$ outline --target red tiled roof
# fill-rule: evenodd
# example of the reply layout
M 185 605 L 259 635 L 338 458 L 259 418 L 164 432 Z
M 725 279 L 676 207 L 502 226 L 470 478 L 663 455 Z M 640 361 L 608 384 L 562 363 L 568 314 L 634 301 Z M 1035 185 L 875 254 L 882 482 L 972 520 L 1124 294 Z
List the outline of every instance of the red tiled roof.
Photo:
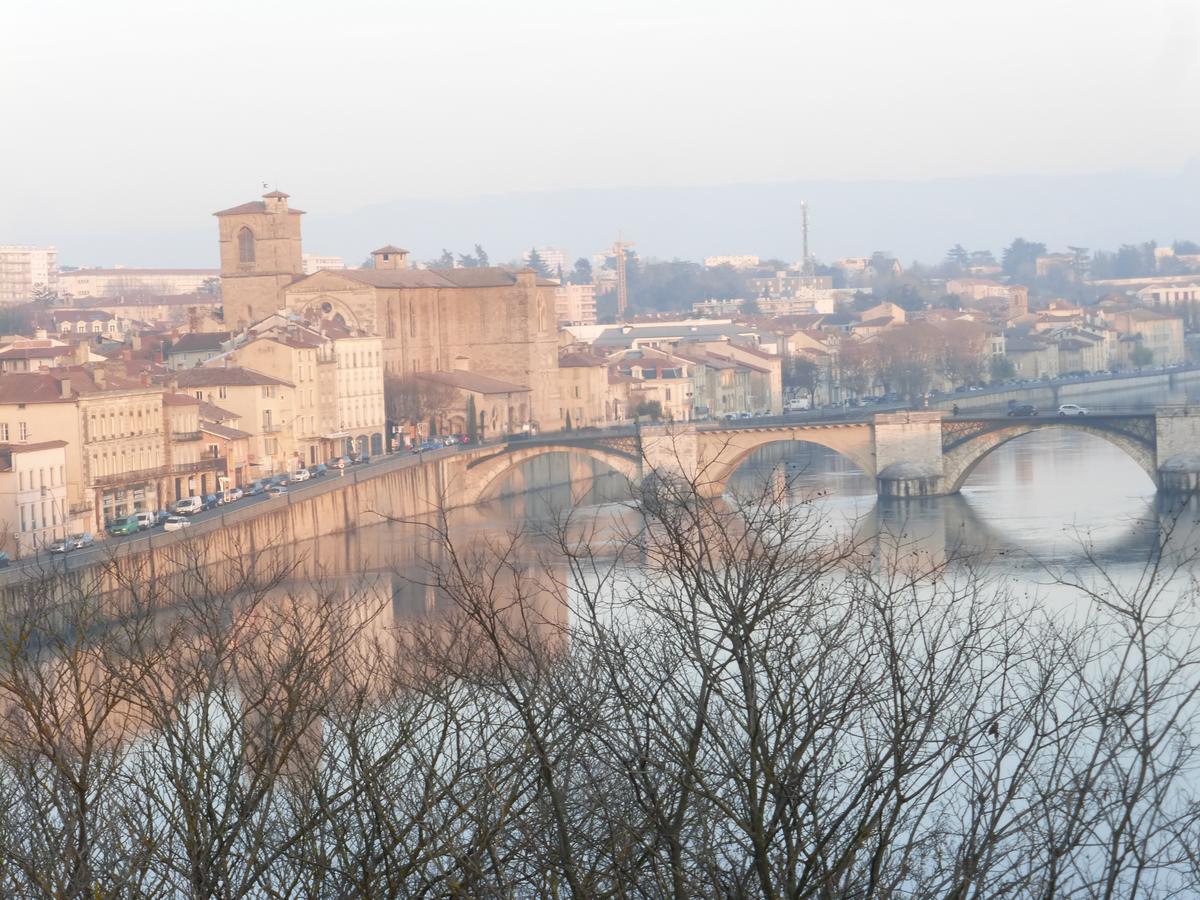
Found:
M 182 335 L 172 344 L 169 354 L 192 352 L 219 351 L 223 343 L 228 341 L 231 336 L 231 332 L 213 332 L 211 333 L 190 333 Z
M 200 405 L 202 401 L 190 394 L 168 392 L 164 392 L 163 397 L 163 401 L 164 405 L 173 406 L 181 406 Z
M 230 366 L 203 366 L 195 368 L 182 370 L 178 373 L 178 386 L 187 389 L 222 386 L 245 386 L 268 385 L 295 386 L 288 382 L 249 368 Z
M 73 400 L 75 396 L 63 399 L 60 378 L 46 373 L 11 373 L 0 376 L 0 404 L 64 402 Z

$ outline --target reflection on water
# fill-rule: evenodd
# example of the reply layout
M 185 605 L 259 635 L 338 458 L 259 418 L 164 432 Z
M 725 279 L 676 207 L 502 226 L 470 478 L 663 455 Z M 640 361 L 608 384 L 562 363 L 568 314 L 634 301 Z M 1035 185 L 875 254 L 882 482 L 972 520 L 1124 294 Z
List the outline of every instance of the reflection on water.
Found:
M 837 531 L 880 544 L 900 540 L 938 559 L 955 554 L 994 564 L 1030 589 L 1045 583 L 1047 567 L 1072 568 L 1091 554 L 1109 575 L 1134 577 L 1157 552 L 1173 514 L 1160 508 L 1150 478 L 1121 450 L 1099 438 L 1068 429 L 1043 429 L 1004 444 L 981 462 L 957 497 L 877 501 L 874 482 L 846 459 L 825 448 L 803 443 L 781 443 L 761 448 L 730 478 L 730 492 L 753 492 L 767 479 L 786 485 L 798 499 L 812 500 Z M 573 507 L 583 522 L 622 516 L 629 489 L 623 477 L 593 466 L 591 479 L 568 486 L 566 474 L 580 475 L 579 462 L 561 454 L 539 473 L 518 472 L 498 493 L 504 496 L 450 516 L 452 539 L 464 546 L 477 539 L 502 540 L 512 532 L 534 533 L 559 511 Z M 349 580 L 386 578 L 397 618 L 438 611 L 442 601 L 425 584 L 429 563 L 440 561 L 440 549 L 430 528 L 419 524 L 384 523 L 292 548 L 301 577 L 344 576 Z M 1186 514 L 1187 526 L 1172 537 L 1175 553 L 1194 546 L 1195 509 Z M 559 486 L 516 495 L 547 474 L 558 475 Z M 530 556 L 531 563 L 546 566 L 549 556 Z

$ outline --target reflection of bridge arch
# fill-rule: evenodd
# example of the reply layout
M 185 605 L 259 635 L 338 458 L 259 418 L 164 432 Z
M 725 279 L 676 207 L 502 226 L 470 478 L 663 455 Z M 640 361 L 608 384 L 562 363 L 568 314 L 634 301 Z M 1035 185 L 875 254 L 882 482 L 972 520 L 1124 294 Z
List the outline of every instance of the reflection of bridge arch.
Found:
M 957 493 L 980 462 L 996 449 L 1013 440 L 1041 429 L 1057 427 L 1065 427 L 1097 437 L 1119 448 L 1144 470 L 1153 483 L 1157 484 L 1157 464 L 1153 417 L 1129 417 L 1114 423 L 1055 418 L 1040 420 L 1025 420 L 983 428 L 976 433 L 957 438 L 953 433 L 947 433 L 944 439 L 943 462 L 943 482 L 946 493 Z
M 554 453 L 567 453 L 597 461 L 614 470 L 632 482 L 641 476 L 641 458 L 631 450 L 602 444 L 592 445 L 564 442 L 515 446 L 509 445 L 493 454 L 473 460 L 467 465 L 460 504 L 470 506 L 487 499 L 498 483 L 524 463 Z
M 710 444 L 707 459 L 703 460 L 705 480 L 723 491 L 731 475 L 756 451 L 771 444 L 787 442 L 811 444 L 825 448 L 849 460 L 869 477 L 874 477 L 876 465 L 871 425 L 863 423 L 787 428 L 742 429 L 710 432 L 705 436 L 716 444 Z

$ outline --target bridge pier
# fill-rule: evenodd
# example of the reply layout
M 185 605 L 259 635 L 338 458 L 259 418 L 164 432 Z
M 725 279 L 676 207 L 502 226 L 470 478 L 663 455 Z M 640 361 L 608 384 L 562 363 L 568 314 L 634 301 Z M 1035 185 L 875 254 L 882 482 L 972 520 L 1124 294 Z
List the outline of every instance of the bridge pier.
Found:
M 928 497 L 948 493 L 943 489 L 942 410 L 922 410 L 874 415 L 873 425 L 875 448 L 877 493 L 883 497 Z
M 1200 491 L 1200 407 L 1184 406 L 1158 409 L 1155 414 L 1156 448 L 1159 491 L 1167 493 L 1193 494 Z

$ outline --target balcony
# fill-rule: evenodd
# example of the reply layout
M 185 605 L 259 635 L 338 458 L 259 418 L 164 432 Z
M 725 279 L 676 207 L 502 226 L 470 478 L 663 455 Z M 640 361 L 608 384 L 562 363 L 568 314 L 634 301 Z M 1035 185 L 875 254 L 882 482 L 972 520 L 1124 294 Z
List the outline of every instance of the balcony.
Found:
M 92 477 L 91 487 L 98 488 L 117 486 L 122 486 L 149 481 L 165 476 L 170 471 L 166 466 L 139 470 L 132 470 L 108 475 Z
M 208 471 L 223 471 L 225 467 L 225 458 L 206 457 L 196 462 L 188 463 L 179 463 L 168 467 L 167 474 L 174 475 L 184 475 Z

